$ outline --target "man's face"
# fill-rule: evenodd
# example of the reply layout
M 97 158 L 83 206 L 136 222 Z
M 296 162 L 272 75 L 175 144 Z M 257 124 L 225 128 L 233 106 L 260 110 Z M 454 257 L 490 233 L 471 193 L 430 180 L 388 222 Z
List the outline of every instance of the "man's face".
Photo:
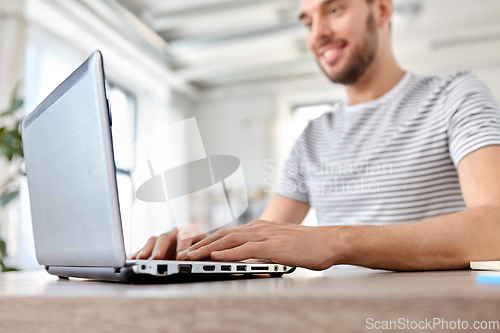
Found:
M 372 6 L 365 0 L 302 0 L 300 21 L 309 29 L 308 46 L 315 55 L 318 63 L 329 79 L 336 83 L 347 85 L 355 83 L 362 76 L 373 61 L 378 48 L 379 43 L 376 23 Z

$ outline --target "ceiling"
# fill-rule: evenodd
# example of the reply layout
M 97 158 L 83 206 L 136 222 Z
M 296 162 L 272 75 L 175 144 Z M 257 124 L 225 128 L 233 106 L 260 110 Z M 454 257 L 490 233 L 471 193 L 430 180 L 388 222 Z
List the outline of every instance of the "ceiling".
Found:
M 318 76 L 322 74 L 305 44 L 307 31 L 299 24 L 297 17 L 301 0 L 99 0 L 106 3 L 122 6 L 168 43 L 167 53 L 172 60 L 169 66 L 181 77 L 200 89 L 257 81 Z M 495 57 L 476 53 L 480 43 L 500 50 L 500 0 L 394 0 L 396 11 L 393 21 L 393 35 L 396 54 L 401 63 L 411 66 L 432 66 L 436 61 L 456 65 L 461 65 L 449 60 L 450 55 L 456 55 L 459 60 L 465 57 L 474 57 L 483 61 L 498 61 Z

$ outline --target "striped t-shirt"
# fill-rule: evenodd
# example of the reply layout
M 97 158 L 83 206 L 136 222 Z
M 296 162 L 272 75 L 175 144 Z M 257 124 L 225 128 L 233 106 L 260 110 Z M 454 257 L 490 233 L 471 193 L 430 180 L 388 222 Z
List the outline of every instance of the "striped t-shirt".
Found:
M 488 145 L 500 145 L 500 108 L 491 91 L 482 81 L 469 72 L 457 72 L 445 78 L 421 76 L 408 72 L 392 90 L 376 100 L 350 106 L 346 103 L 310 122 L 296 143 L 286 164 L 277 194 L 308 203 L 315 208 L 319 225 L 353 225 L 403 223 L 422 221 L 437 216 L 460 211 L 466 208 L 462 195 L 456 168 L 462 158 L 475 150 Z

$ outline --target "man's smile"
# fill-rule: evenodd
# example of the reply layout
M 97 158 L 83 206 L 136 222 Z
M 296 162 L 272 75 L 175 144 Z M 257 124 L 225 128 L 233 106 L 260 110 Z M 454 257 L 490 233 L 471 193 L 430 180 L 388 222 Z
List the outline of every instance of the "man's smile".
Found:
M 341 42 L 339 43 L 332 43 L 327 45 L 320 48 L 319 48 L 317 53 L 322 60 L 326 63 L 331 65 L 335 63 L 340 57 L 343 53 L 344 50 L 347 43 L 345 42 Z

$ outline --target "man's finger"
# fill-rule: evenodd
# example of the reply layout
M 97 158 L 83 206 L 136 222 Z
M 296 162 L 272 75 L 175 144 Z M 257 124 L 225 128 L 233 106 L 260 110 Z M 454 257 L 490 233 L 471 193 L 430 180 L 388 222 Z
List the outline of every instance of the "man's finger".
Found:
M 185 250 L 190 247 L 193 243 L 193 242 L 192 238 L 183 239 L 179 239 L 179 237 L 177 241 L 177 246 L 176 251 L 177 255 L 181 252 Z
M 216 251 L 220 251 L 232 248 L 234 248 L 252 240 L 257 241 L 261 239 L 257 239 L 258 235 L 254 234 L 237 233 L 233 232 L 226 235 L 226 236 L 206 245 L 194 250 L 187 252 L 184 260 L 201 260 L 205 259 L 210 258 L 212 252 Z
M 145 246 L 138 252 L 135 259 L 146 259 L 150 256 L 157 238 L 155 237 L 151 237 L 147 242 Z
M 149 259 L 158 260 L 167 259 L 166 256 L 169 249 L 173 242 L 174 235 L 170 233 L 166 233 L 158 237 L 155 244 L 150 257 Z
M 180 253 L 179 254 L 179 260 L 185 260 L 188 252 L 194 251 L 200 248 L 216 241 L 232 233 L 237 234 L 244 232 L 250 232 L 248 231 L 242 230 L 238 228 L 234 228 L 232 229 L 222 229 L 218 231 L 214 234 L 209 236 L 195 244 L 191 246 L 186 250 Z
M 191 246 L 187 249 L 180 253 L 179 253 L 178 257 L 180 260 L 184 260 L 188 252 L 196 250 L 213 242 L 225 236 L 229 233 L 229 230 L 220 230 L 215 233 L 215 234 L 211 235 Z
M 205 233 L 188 239 L 180 239 L 180 237 L 178 237 L 177 242 L 177 246 L 176 251 L 177 259 L 179 259 L 178 256 L 179 253 L 186 250 L 192 245 L 204 239 L 209 236 L 209 235 Z
M 242 261 L 242 260 L 255 258 L 264 257 L 261 253 L 265 243 L 263 242 L 248 242 L 244 244 L 233 248 L 220 251 L 216 251 L 211 253 L 211 259 L 219 261 L 226 261 L 230 262 L 237 261 Z

